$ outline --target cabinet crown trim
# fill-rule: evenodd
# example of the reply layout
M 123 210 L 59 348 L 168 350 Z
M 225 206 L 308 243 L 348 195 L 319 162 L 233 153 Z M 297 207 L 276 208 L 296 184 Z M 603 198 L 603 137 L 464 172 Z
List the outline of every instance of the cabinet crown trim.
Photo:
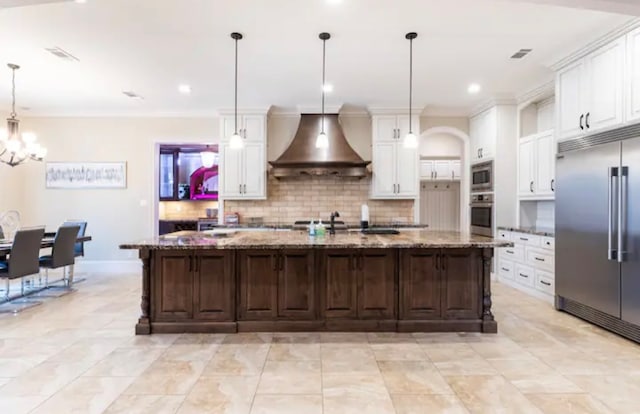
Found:
M 552 71 L 556 72 L 585 57 L 602 47 L 619 38 L 640 27 L 640 17 L 637 17 L 609 32 L 603 36 L 591 42 L 567 56 L 549 66 Z

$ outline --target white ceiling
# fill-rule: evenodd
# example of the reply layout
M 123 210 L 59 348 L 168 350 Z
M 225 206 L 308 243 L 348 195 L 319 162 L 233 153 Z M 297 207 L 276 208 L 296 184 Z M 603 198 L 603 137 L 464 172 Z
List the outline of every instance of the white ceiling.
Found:
M 339 4 L 321 0 L 90 0 L 82 5 L 67 1 L 33 6 L 0 9 L 0 108 L 9 108 L 10 72 L 3 65 L 9 61 L 23 65 L 18 74 L 18 106 L 31 108 L 17 111 L 23 116 L 42 114 L 59 115 L 205 115 L 233 105 L 233 41 L 228 34 L 238 30 L 246 36 L 240 43 L 239 106 L 253 108 L 274 105 L 282 107 L 318 106 L 320 98 L 321 64 L 321 42 L 317 36 L 320 31 L 331 31 L 332 39 L 327 42 L 327 78 L 336 88 L 327 98 L 328 105 L 346 104 L 389 107 L 406 107 L 408 90 L 408 41 L 403 38 L 408 30 L 420 33 L 414 44 L 414 103 L 415 107 L 469 108 L 492 96 L 510 96 L 553 78 L 547 65 L 630 20 L 631 16 L 501 0 L 344 0 Z M 79 58 L 79 62 L 65 62 L 43 50 L 56 45 Z M 531 48 L 535 51 L 519 62 L 508 57 L 520 48 Z M 466 93 L 469 82 L 479 82 L 484 90 L 475 97 Z M 179 95 L 177 85 L 184 82 L 192 85 L 192 96 Z M 0 0 L 0 6 L 7 6 L 43 0 Z M 121 93 L 127 89 L 142 95 L 144 100 L 130 99 Z

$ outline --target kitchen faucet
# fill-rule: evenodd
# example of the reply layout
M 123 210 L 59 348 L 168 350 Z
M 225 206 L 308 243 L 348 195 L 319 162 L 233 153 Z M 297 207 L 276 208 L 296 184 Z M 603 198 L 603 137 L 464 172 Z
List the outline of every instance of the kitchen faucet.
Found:
M 339 212 L 335 211 L 336 212 L 332 212 L 330 216 L 330 226 L 329 233 L 330 235 L 334 235 L 335 233 L 335 218 L 340 216 Z

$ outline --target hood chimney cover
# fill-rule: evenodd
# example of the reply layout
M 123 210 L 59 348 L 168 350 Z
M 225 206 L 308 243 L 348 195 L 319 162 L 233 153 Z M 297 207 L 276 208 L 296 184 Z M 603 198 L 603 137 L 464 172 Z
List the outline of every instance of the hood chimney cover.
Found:
M 277 178 L 291 177 L 305 175 L 317 176 L 322 175 L 329 175 L 349 177 L 364 177 L 368 174 L 366 166 L 370 163 L 363 160 L 353 149 L 346 140 L 339 122 L 338 114 L 325 114 L 325 129 L 330 143 L 329 148 L 323 149 L 316 148 L 315 143 L 322 126 L 322 114 L 302 114 L 298 128 L 294 138 L 290 145 L 276 161 L 270 162 L 272 167 L 271 173 Z

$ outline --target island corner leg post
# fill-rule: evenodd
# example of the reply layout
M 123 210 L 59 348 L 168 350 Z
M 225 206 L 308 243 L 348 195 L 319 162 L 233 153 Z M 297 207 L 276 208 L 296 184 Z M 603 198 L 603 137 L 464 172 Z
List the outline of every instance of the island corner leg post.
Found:
M 482 333 L 497 333 L 497 323 L 491 310 L 492 306 L 491 291 L 491 266 L 493 255 L 493 248 L 484 248 L 482 251 L 482 261 L 483 267 L 482 271 L 483 283 L 483 296 L 482 327 Z
M 151 255 L 149 249 L 141 249 L 139 252 L 139 257 L 142 261 L 143 265 L 142 272 L 142 282 L 141 305 L 141 314 L 135 328 L 136 335 L 148 335 L 151 333 L 150 316 L 150 276 L 151 268 L 150 270 Z

